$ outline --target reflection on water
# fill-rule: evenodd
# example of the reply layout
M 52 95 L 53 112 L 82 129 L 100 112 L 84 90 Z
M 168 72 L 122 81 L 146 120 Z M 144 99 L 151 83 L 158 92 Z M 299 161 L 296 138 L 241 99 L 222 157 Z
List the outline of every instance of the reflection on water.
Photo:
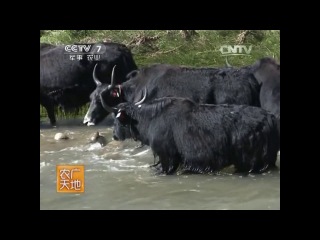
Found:
M 277 162 L 278 169 L 261 174 L 244 176 L 233 174 L 231 169 L 225 169 L 222 173 L 207 175 L 174 175 L 170 176 L 156 175 L 154 170 L 148 166 L 154 163 L 153 153 L 147 145 L 138 149 L 139 143 L 132 140 L 127 140 L 123 142 L 112 141 L 112 121 L 109 117 L 107 121 L 98 126 L 85 127 L 81 125 L 81 119 L 59 121 L 60 126 L 52 128 L 46 123 L 40 124 L 40 209 L 204 209 L 219 209 L 223 210 L 232 209 L 280 209 L 280 156 Z M 80 194 L 56 193 L 56 168 L 57 164 L 85 164 L 85 192 Z M 90 137 L 98 130 L 106 139 L 108 144 L 102 148 L 99 143 L 89 144 Z M 57 141 L 53 138 L 57 132 L 67 133 L 70 139 Z

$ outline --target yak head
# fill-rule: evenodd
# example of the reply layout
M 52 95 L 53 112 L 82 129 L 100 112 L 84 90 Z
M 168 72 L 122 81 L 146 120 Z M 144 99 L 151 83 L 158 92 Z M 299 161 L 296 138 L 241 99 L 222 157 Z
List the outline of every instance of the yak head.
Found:
M 96 85 L 96 89 L 91 93 L 90 98 L 90 105 L 84 118 L 83 123 L 89 126 L 98 124 L 111 112 L 113 112 L 112 106 L 115 106 L 121 102 L 122 102 L 121 91 L 121 85 L 116 85 L 114 78 L 114 72 L 116 65 L 113 67 L 111 75 L 111 84 L 108 84 L 100 82 L 96 75 L 96 69 L 97 65 L 95 65 L 93 72 L 93 78 Z
M 117 140 L 124 141 L 125 139 L 132 138 L 135 140 L 139 140 L 139 132 L 137 128 L 138 121 L 135 117 L 137 109 L 137 105 L 139 107 L 145 100 L 147 95 L 147 91 L 145 89 L 143 96 L 141 100 L 135 103 L 123 103 L 119 104 L 117 108 L 113 108 L 113 111 L 115 116 L 113 135 L 114 140 Z
M 267 81 L 269 81 L 269 79 L 274 79 L 280 81 L 280 64 L 277 63 L 274 58 L 268 57 L 266 57 L 261 59 L 254 64 L 254 75 L 258 82 L 261 84 Z

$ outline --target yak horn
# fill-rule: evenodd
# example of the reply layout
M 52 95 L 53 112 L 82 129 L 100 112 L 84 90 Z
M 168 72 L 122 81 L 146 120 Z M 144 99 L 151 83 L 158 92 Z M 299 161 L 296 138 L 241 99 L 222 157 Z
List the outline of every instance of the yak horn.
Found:
M 114 87 L 115 86 L 114 79 L 114 71 L 116 67 L 116 66 L 115 64 L 112 70 L 111 77 L 111 86 Z
M 101 103 L 103 107 L 106 111 L 111 113 L 117 111 L 117 109 L 115 108 L 113 108 L 107 105 L 104 101 L 104 98 L 103 100 L 101 93 L 100 96 Z
M 143 94 L 143 98 L 139 101 L 134 104 L 137 105 L 138 105 L 143 103 L 147 96 L 147 90 L 145 87 Z
M 96 66 L 97 68 L 98 63 L 97 63 L 94 68 L 93 73 L 93 78 L 97 86 L 100 86 L 102 84 L 98 79 L 95 72 L 96 70 Z

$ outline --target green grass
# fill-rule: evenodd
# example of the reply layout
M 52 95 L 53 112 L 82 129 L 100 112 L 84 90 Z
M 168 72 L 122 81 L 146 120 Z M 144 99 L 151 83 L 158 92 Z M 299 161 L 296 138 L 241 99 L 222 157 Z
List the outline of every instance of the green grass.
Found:
M 280 61 L 280 30 L 262 30 L 250 31 L 242 43 L 238 43 L 240 30 L 196 30 L 197 34 L 193 36 L 188 41 L 184 38 L 179 30 L 166 31 L 164 30 L 83 30 L 79 31 L 69 30 L 54 30 L 52 31 L 45 31 L 44 35 L 40 38 L 40 42 L 58 45 L 62 44 L 83 43 L 92 43 L 102 41 L 111 41 L 125 44 L 130 48 L 133 54 L 136 64 L 141 67 L 156 63 L 163 63 L 199 67 L 211 67 L 224 66 L 226 58 L 221 53 L 219 49 L 223 45 L 244 45 L 248 46 L 252 45 L 252 50 L 250 55 L 242 56 L 232 56 L 228 57 L 228 61 L 233 66 L 242 66 L 254 63 L 257 59 L 268 56 L 273 56 L 276 60 Z M 84 106 L 77 114 L 65 114 L 58 110 L 57 113 L 57 118 L 65 118 L 77 116 L 84 116 L 88 106 Z M 46 117 L 46 111 L 40 107 L 40 114 Z

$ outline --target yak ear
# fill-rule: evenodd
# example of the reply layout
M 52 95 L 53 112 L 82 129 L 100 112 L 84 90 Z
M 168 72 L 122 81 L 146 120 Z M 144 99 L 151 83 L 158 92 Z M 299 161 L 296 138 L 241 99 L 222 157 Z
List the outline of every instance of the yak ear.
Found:
M 126 75 L 126 79 L 128 80 L 135 77 L 140 71 L 138 70 L 134 70 L 130 72 Z
M 119 98 L 121 94 L 121 91 L 119 87 L 114 87 L 110 92 L 110 95 L 111 93 L 112 97 L 117 98 Z

